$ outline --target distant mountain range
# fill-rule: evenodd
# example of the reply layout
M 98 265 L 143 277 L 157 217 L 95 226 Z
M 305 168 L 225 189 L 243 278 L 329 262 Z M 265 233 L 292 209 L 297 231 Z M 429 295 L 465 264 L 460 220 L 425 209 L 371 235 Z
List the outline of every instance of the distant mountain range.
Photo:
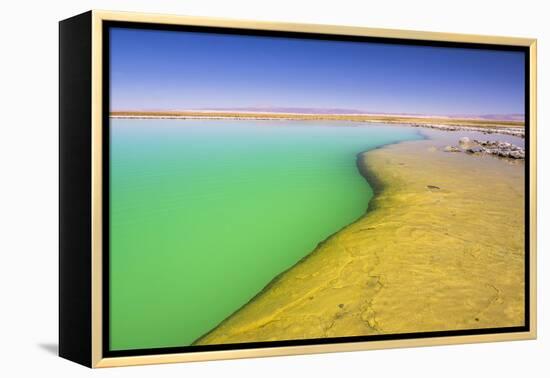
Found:
M 470 116 L 466 115 L 453 115 L 450 117 L 460 117 L 469 118 L 474 117 L 482 119 L 493 120 L 501 120 L 520 121 L 524 121 L 525 118 L 523 114 L 487 114 L 485 115 Z
M 445 115 L 439 114 L 402 113 L 389 113 L 373 111 L 367 111 L 355 109 L 341 108 L 319 108 L 297 107 L 241 107 L 239 108 L 208 108 L 196 109 L 200 111 L 229 112 L 231 111 L 238 112 L 278 113 L 314 114 L 370 114 L 375 115 L 379 114 L 390 115 L 395 115 L 425 117 L 431 117 L 435 116 L 439 117 L 460 118 L 486 119 L 491 120 L 499 120 L 522 121 L 524 120 L 524 114 L 485 114 L 481 115 L 469 114 L 449 114 Z

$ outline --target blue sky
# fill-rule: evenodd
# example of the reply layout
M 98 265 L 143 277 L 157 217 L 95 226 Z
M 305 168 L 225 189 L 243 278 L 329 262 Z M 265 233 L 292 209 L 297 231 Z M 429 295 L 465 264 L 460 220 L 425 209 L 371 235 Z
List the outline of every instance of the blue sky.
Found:
M 111 110 L 170 110 L 232 108 L 280 108 L 351 109 L 374 112 L 455 115 L 524 114 L 524 53 L 516 52 L 334 41 L 215 34 L 203 33 L 111 28 Z

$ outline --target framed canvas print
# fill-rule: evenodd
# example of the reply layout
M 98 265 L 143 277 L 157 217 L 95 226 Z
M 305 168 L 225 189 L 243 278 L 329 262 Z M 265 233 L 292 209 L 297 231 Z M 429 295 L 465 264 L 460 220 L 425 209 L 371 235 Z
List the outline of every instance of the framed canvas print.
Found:
M 60 22 L 60 356 L 84 365 L 98 367 L 444 344 L 527 339 L 536 338 L 535 252 L 536 214 L 536 41 L 531 39 L 449 34 L 320 25 L 269 23 L 161 15 L 91 11 Z

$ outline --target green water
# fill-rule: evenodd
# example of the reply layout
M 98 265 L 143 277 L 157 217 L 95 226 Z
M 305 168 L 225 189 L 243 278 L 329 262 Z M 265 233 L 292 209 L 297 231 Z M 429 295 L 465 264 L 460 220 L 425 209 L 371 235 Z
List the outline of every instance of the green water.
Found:
M 357 153 L 390 143 L 420 138 L 415 129 L 396 126 L 368 125 L 346 122 L 178 120 L 148 120 L 112 119 L 111 125 L 110 230 L 110 350 L 180 346 L 188 345 L 214 327 L 249 300 L 278 274 L 290 267 L 314 249 L 318 243 L 363 215 L 373 192 L 356 167 Z

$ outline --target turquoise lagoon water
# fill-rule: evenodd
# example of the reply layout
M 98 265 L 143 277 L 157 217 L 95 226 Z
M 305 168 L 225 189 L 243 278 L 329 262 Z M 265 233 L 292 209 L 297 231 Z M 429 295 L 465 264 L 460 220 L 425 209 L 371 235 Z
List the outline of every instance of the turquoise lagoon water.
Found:
M 359 173 L 356 163 L 357 154 L 390 143 L 421 138 L 415 129 L 409 127 L 338 122 L 288 121 L 111 119 L 110 213 L 110 350 L 180 346 L 188 345 L 213 328 L 248 301 L 277 275 L 314 250 L 318 243 L 363 215 L 372 196 L 372 189 Z

